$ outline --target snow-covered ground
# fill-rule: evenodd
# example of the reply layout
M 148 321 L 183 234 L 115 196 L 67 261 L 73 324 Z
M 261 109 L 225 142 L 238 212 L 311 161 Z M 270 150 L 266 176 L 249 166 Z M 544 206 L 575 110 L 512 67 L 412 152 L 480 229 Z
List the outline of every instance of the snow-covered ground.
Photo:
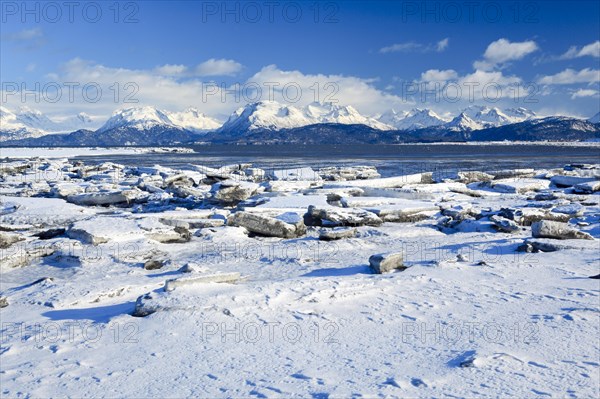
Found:
M 1 392 L 4 397 L 184 397 L 582 397 L 600 397 L 600 280 L 588 278 L 600 274 L 600 165 L 574 165 L 559 169 L 423 174 L 379 178 L 375 169 L 366 167 L 264 171 L 247 164 L 226 165 L 219 169 L 196 165 L 186 170 L 106 164 L 87 166 L 47 152 L 52 161 L 21 159 L 0 163 L 0 240 Z M 383 254 L 393 271 L 376 274 L 374 254 Z M 401 265 L 391 254 L 402 254 Z
M 48 159 L 81 156 L 94 156 L 113 155 L 118 154 L 122 155 L 133 154 L 183 152 L 193 152 L 193 150 L 186 148 L 167 147 L 163 148 L 158 147 L 154 148 L 150 147 L 116 147 L 112 148 L 108 147 L 71 147 L 67 148 L 55 147 L 40 147 L 36 148 L 28 147 L 6 147 L 0 149 L 0 158 L 18 158 L 22 159 L 35 157 L 50 158 Z

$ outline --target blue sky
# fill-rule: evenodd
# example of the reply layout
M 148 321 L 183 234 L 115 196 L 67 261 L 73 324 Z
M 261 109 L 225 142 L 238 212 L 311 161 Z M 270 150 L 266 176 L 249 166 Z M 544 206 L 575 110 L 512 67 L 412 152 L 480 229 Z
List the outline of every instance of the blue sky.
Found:
M 221 119 L 250 99 L 271 99 L 268 87 L 274 87 L 272 99 L 302 105 L 313 100 L 331 100 L 352 105 L 367 115 L 395 108 L 429 107 L 441 113 L 454 113 L 471 104 L 505 107 L 525 106 L 543 114 L 593 115 L 600 109 L 600 4 L 595 1 L 506 1 L 423 1 L 305 1 L 240 2 L 202 1 L 163 2 L 159 1 L 81 2 L 73 9 L 61 2 L 2 2 L 0 54 L 3 105 L 11 109 L 24 105 L 55 115 L 66 115 L 82 111 L 105 117 L 118 108 L 148 104 L 175 111 L 191 106 Z M 83 95 L 83 85 L 102 88 L 102 94 L 91 99 Z M 38 97 L 19 94 L 21 88 L 41 92 Z M 234 91 L 242 89 L 246 95 L 235 98 Z M 69 98 L 69 88 L 65 83 L 72 84 L 73 98 Z M 285 85 L 289 90 L 286 95 L 280 91 Z

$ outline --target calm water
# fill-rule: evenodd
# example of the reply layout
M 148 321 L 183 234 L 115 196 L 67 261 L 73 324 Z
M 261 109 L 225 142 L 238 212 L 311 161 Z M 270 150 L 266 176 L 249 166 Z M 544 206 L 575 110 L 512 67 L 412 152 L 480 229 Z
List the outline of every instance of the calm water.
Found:
M 83 160 L 87 163 L 97 163 L 108 161 L 130 165 L 147 166 L 158 164 L 170 167 L 185 169 L 191 164 L 204 165 L 217 168 L 224 165 L 239 163 L 251 163 L 256 167 L 269 170 L 287 168 L 365 165 L 376 166 L 380 173 L 384 176 L 439 170 L 477 170 L 488 171 L 513 168 L 550 168 L 561 167 L 569 163 L 600 163 L 600 147 L 584 147 L 545 145 L 477 145 L 433 144 L 432 145 L 354 146 L 200 146 L 192 147 L 197 153 L 185 154 L 152 154 L 100 156 L 74 158 Z

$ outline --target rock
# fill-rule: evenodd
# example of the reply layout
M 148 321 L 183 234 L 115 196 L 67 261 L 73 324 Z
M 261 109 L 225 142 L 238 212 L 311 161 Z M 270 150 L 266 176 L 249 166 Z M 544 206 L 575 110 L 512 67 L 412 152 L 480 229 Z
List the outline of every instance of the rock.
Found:
M 155 260 L 149 260 L 145 262 L 144 267 L 145 270 L 155 270 L 160 269 L 164 266 L 165 262 L 163 260 L 159 260 L 153 259 Z
M 181 227 L 176 227 L 172 230 L 159 231 L 155 232 L 148 233 L 146 236 L 151 239 L 157 241 L 161 243 L 169 244 L 176 243 L 186 243 L 190 241 L 192 236 L 190 232 L 187 228 L 179 226 Z
M 468 258 L 463 254 L 458 254 L 456 258 L 458 262 L 467 262 L 468 260 Z
M 96 235 L 83 229 L 75 228 L 70 228 L 66 233 L 69 238 L 80 241 L 85 244 L 97 245 L 109 242 L 111 238 Z
M 319 240 L 328 241 L 343 239 L 348 238 L 353 238 L 357 236 L 357 230 L 352 228 L 334 228 L 332 229 L 322 229 L 319 234 Z
M 0 297 L 0 308 L 4 308 L 8 306 L 9 305 L 7 297 Z
M 19 235 L 15 234 L 9 234 L 0 232 L 0 249 L 4 249 L 8 248 L 15 243 L 25 240 L 25 238 Z
M 212 194 L 211 199 L 226 205 L 235 205 L 249 198 L 256 193 L 259 187 L 256 183 L 244 182 L 239 182 L 231 180 L 226 180 L 221 182 L 216 183 L 212 186 L 211 193 Z
M 338 181 L 361 180 L 379 178 L 381 177 L 376 168 L 372 166 L 355 166 L 351 167 L 327 167 L 319 169 L 318 174 L 323 180 L 330 181 Z
M 53 246 L 34 246 L 30 248 L 24 247 L 13 253 L 4 253 L 4 251 L 0 251 L 0 266 L 8 268 L 14 268 L 27 266 L 37 259 L 52 255 L 57 249 Z
M 42 240 L 47 240 L 52 239 L 65 234 L 66 230 L 67 229 L 61 228 L 54 228 L 56 229 L 51 229 L 35 234 L 35 236 Z
M 545 238 L 568 239 L 582 239 L 593 240 L 593 237 L 589 234 L 578 230 L 565 223 L 545 220 L 540 221 L 532 224 L 532 236 L 535 238 Z
M 217 227 L 223 226 L 225 223 L 225 218 L 196 218 L 182 219 L 162 218 L 158 220 L 163 224 L 175 227 L 184 227 L 190 229 Z
M 315 226 L 326 226 L 330 227 L 341 226 L 349 226 L 353 227 L 365 225 L 370 226 L 379 226 L 384 222 L 375 213 L 357 208 L 346 208 L 340 209 L 332 207 L 330 208 L 318 208 L 312 205 L 310 205 L 304 217 L 304 221 L 306 225 Z
M 269 173 L 269 177 L 274 180 L 283 181 L 320 181 L 322 180 L 318 173 L 308 166 L 303 168 L 285 169 L 277 170 L 273 170 Z
M 585 209 L 585 207 L 580 204 L 576 203 L 572 203 L 572 204 L 565 205 L 561 205 L 556 207 L 551 210 L 552 213 L 556 213 L 568 215 L 572 217 L 580 216 L 584 214 L 583 213 Z
M 513 233 L 519 231 L 519 226 L 512 220 L 495 215 L 492 215 L 489 219 L 498 230 L 508 233 Z
M 594 181 L 587 182 L 581 183 L 579 183 L 574 186 L 574 192 L 580 194 L 592 194 L 592 193 L 600 191 L 600 180 L 596 180 Z
M 532 177 L 536 174 L 534 169 L 510 169 L 508 170 L 503 170 L 491 172 L 495 180 L 510 178 L 519 177 Z
M 212 282 L 217 283 L 233 283 L 239 281 L 241 277 L 240 273 L 236 272 L 230 273 L 224 273 L 204 275 L 195 277 L 188 277 L 168 280 L 165 282 L 164 291 L 172 291 L 178 287 L 191 285 L 208 283 Z
M 558 199 L 559 197 L 558 195 L 552 192 L 543 192 L 535 195 L 534 200 L 539 201 L 549 201 Z
M 191 263 L 188 262 L 178 270 L 179 272 L 184 273 L 193 273 L 198 272 L 198 268 L 195 264 Z
M 496 191 L 504 193 L 513 193 L 520 194 L 532 191 L 537 191 L 549 189 L 550 181 L 542 179 L 528 178 L 513 178 L 511 179 L 507 179 L 495 180 L 491 182 L 491 187 Z
M 370 266 L 375 273 L 380 274 L 388 272 L 397 269 L 403 270 L 407 268 L 403 264 L 403 254 L 398 252 L 396 253 L 385 253 L 373 255 L 369 258 L 369 262 Z
M 246 228 L 249 231 L 256 234 L 267 236 L 285 238 L 294 238 L 302 236 L 306 233 L 306 228 L 303 222 L 299 217 L 291 223 L 291 217 L 285 220 L 248 212 L 242 211 L 235 213 L 228 217 L 227 224 L 230 226 L 237 226 Z
M 67 196 L 66 201 L 78 205 L 86 206 L 105 205 L 112 205 L 124 203 L 128 203 L 129 199 L 124 192 L 119 191 L 117 192 L 103 192 L 89 193 L 70 195 Z
M 569 176 L 563 175 L 556 175 L 551 178 L 552 184 L 558 187 L 571 187 L 579 184 L 592 182 L 596 180 L 592 177 Z

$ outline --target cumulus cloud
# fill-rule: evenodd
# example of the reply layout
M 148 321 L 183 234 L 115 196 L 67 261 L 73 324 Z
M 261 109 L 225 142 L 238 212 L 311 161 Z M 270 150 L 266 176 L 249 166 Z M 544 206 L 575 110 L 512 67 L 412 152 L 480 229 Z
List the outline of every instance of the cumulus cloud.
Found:
M 580 48 L 576 46 L 571 46 L 568 51 L 561 56 L 562 59 L 571 59 L 580 57 L 589 56 L 597 58 L 600 58 L 600 41 L 597 41 L 590 44 L 584 46 Z
M 165 65 L 155 68 L 155 70 L 158 74 L 162 75 L 173 76 L 182 75 L 187 72 L 188 68 L 184 65 L 166 64 Z
M 532 53 L 540 49 L 534 41 L 512 42 L 506 39 L 502 38 L 489 44 L 483 56 L 484 60 L 475 61 L 474 65 L 475 69 L 490 70 L 498 66 L 511 61 L 519 60 Z
M 378 89 L 374 85 L 375 79 L 365 79 L 351 76 L 316 74 L 305 74 L 299 71 L 285 71 L 280 69 L 275 65 L 270 65 L 265 67 L 248 79 L 248 83 L 256 84 L 260 87 L 264 88 L 276 81 L 277 86 L 272 86 L 273 98 L 267 98 L 263 90 L 263 99 L 271 99 L 284 103 L 293 100 L 293 104 L 300 106 L 308 104 L 314 101 L 335 102 L 341 105 L 352 105 L 362 113 L 369 115 L 377 113 L 392 107 L 397 107 L 405 105 L 400 97 Z M 302 93 L 298 99 L 293 98 L 296 92 Z
M 6 41 L 22 42 L 26 41 L 30 41 L 35 39 L 39 39 L 43 37 L 43 31 L 39 28 L 34 28 L 30 29 L 27 29 L 12 33 L 7 33 L 9 34 L 2 35 L 2 39 Z
M 8 43 L 12 43 L 12 45 L 28 50 L 34 49 L 38 48 L 43 45 L 46 41 L 44 34 L 41 28 L 33 28 L 31 29 L 26 29 L 19 31 L 0 35 L 1 41 Z
M 221 59 L 216 59 L 212 58 L 200 64 L 196 67 L 195 72 L 198 76 L 233 76 L 242 70 L 243 65 L 233 60 Z
M 400 52 L 419 52 L 423 53 L 435 51 L 436 52 L 442 52 L 448 47 L 449 43 L 449 38 L 445 38 L 433 44 L 423 44 L 411 41 L 411 42 L 398 43 L 387 46 L 380 49 L 379 52 L 383 54 L 389 53 Z
M 565 84 L 588 83 L 600 82 L 600 70 L 596 69 L 585 68 L 585 69 L 578 71 L 569 68 L 556 74 L 541 77 L 538 81 L 541 84 L 558 85 Z
M 341 105 L 352 105 L 364 114 L 374 114 L 402 104 L 401 98 L 374 87 L 375 80 L 343 75 L 305 74 L 299 71 L 284 71 L 274 65 L 266 66 L 247 79 L 234 83 L 230 80 L 222 83 L 212 78 L 208 79 L 191 75 L 190 68 L 169 64 L 151 69 L 132 69 L 111 67 L 82 59 L 76 58 L 64 64 L 58 71 L 48 74 L 47 78 L 61 87 L 62 95 L 57 102 L 45 101 L 43 95 L 41 101 L 36 101 L 34 107 L 49 114 L 69 116 L 84 111 L 101 119 L 110 116 L 116 109 L 148 105 L 167 110 L 178 111 L 192 106 L 211 116 L 223 121 L 236 109 L 250 102 L 265 100 L 272 100 L 300 106 L 316 101 L 336 102 Z M 10 109 L 23 105 L 20 93 L 7 95 L 6 106 Z M 69 99 L 69 89 L 65 82 L 76 82 L 73 92 L 75 98 Z M 83 98 L 83 85 L 89 85 L 88 99 Z M 101 93 L 96 100 L 97 87 Z M 28 99 L 33 100 L 32 94 Z
M 585 97 L 589 97 L 598 96 L 600 93 L 598 90 L 590 89 L 579 89 L 571 95 L 571 99 L 573 99 Z
M 448 47 L 449 43 L 449 38 L 444 38 L 438 42 L 436 46 L 436 50 L 437 52 L 441 52 L 445 50 Z
M 426 71 L 421 74 L 421 81 L 428 82 L 443 82 L 456 79 L 458 78 L 458 73 L 454 70 L 450 69 L 446 70 L 431 69 Z

